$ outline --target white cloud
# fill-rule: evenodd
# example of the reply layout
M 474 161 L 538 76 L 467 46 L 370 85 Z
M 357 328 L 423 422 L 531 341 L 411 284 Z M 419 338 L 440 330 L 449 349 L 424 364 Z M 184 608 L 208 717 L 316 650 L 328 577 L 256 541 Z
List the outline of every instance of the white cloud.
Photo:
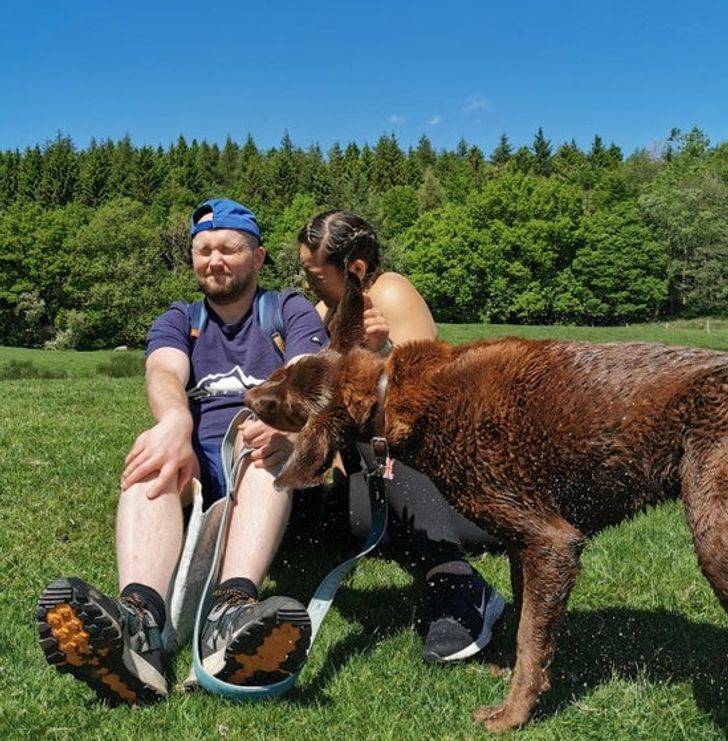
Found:
M 489 111 L 493 109 L 493 104 L 491 100 L 482 96 L 481 94 L 477 93 L 467 98 L 463 107 L 463 112 L 470 112 L 482 110 Z
M 393 114 L 388 117 L 388 122 L 395 125 L 404 123 L 406 121 L 406 117 L 401 115 Z
M 441 123 L 441 116 L 437 115 L 435 115 L 428 119 L 426 123 L 429 125 L 437 125 Z

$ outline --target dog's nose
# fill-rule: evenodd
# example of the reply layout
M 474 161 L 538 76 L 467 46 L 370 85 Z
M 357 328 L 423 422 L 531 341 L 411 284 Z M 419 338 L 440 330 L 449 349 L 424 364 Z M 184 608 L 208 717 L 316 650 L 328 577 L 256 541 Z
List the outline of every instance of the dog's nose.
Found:
M 253 409 L 261 419 L 271 419 L 276 417 L 279 407 L 279 401 L 275 397 L 269 396 L 266 396 L 254 399 Z

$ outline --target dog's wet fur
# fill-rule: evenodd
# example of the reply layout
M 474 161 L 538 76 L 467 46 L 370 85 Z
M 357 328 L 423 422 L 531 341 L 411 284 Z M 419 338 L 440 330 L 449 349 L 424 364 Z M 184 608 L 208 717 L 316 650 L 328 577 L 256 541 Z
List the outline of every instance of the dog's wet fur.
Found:
M 350 275 L 328 350 L 275 371 L 265 383 L 248 392 L 246 402 L 267 424 L 286 430 L 301 430 L 293 452 L 276 481 L 278 487 L 305 488 L 320 483 L 336 451 L 349 441 L 365 441 L 375 434 L 385 434 L 393 456 L 428 475 L 455 508 L 499 538 L 508 550 L 518 626 L 516 661 L 509 693 L 501 705 L 477 709 L 474 717 L 492 731 L 519 727 L 528 720 L 539 694 L 547 690 L 557 634 L 579 569 L 580 554 L 589 536 L 663 500 L 682 498 L 700 567 L 728 612 L 728 353 L 647 343 L 596 344 L 509 338 L 454 346 L 438 341 L 419 341 L 399 346 L 387 360 L 362 348 L 362 294 L 356 279 Z M 384 430 L 374 429 L 381 374 L 388 377 L 384 414 Z

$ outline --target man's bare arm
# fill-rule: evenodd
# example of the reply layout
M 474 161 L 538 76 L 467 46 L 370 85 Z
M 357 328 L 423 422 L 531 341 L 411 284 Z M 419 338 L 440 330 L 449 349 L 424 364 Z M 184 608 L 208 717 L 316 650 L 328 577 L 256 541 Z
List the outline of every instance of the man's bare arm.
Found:
M 152 353 L 146 361 L 147 396 L 150 409 L 156 421 L 154 426 L 139 435 L 125 461 L 125 468 L 122 478 L 122 486 L 125 490 L 132 485 L 156 475 L 156 480 L 146 493 L 150 499 L 172 488 L 180 493 L 195 472 L 196 460 L 191 441 L 193 426 L 185 389 L 189 374 L 189 358 L 184 352 L 171 348 L 160 348 Z
M 189 360 L 187 355 L 178 350 L 171 348 L 160 348 L 151 354 L 146 363 L 146 380 L 148 404 L 157 423 L 170 414 L 177 415 L 181 418 L 188 418 L 191 424 L 191 419 L 186 391 L 186 385 L 189 378 Z

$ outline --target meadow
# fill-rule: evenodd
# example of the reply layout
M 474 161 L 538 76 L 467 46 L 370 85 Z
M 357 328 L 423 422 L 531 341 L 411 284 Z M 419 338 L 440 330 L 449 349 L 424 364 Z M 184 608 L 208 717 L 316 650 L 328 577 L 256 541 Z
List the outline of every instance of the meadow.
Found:
M 30 361 L 35 367 L 67 372 L 66 379 L 21 378 L 0 380 L 0 475 L 2 582 L 0 593 L 0 738 L 40 738 L 353 738 L 480 738 L 488 735 L 472 722 L 472 712 L 478 705 L 499 702 L 506 689 L 506 680 L 490 675 L 485 662 L 507 654 L 514 641 L 510 604 L 484 657 L 450 667 L 426 666 L 420 660 L 422 612 L 419 602 L 421 583 L 392 562 L 374 557 L 364 562 L 342 588 L 297 687 L 285 700 L 239 705 L 202 694 L 187 695 L 174 691 L 168 701 L 153 707 L 111 709 L 97 702 L 89 689 L 48 669 L 36 644 L 33 604 L 47 581 L 62 575 L 79 575 L 109 592 L 116 590 L 113 554 L 114 516 L 122 458 L 137 433 L 150 423 L 142 377 L 114 378 L 96 372 L 98 364 L 108 362 L 111 352 L 56 352 L 0 347 L 0 368 L 11 361 Z M 585 550 L 582 572 L 571 599 L 553 667 L 552 689 L 543 697 L 532 723 L 510 739 L 721 739 L 728 731 L 728 619 L 699 571 L 679 503 L 669 503 L 598 535 Z M 728 349 L 728 321 L 700 320 L 612 328 L 522 327 L 491 325 L 442 325 L 441 337 L 457 342 L 481 336 L 519 335 L 604 341 L 637 339 Z M 265 589 L 306 600 L 320 577 L 348 552 L 345 540 L 329 537 L 322 522 L 311 541 L 286 539 Z M 510 600 L 506 557 L 473 553 L 472 563 Z M 189 650 L 175 660 L 180 681 L 189 668 Z

